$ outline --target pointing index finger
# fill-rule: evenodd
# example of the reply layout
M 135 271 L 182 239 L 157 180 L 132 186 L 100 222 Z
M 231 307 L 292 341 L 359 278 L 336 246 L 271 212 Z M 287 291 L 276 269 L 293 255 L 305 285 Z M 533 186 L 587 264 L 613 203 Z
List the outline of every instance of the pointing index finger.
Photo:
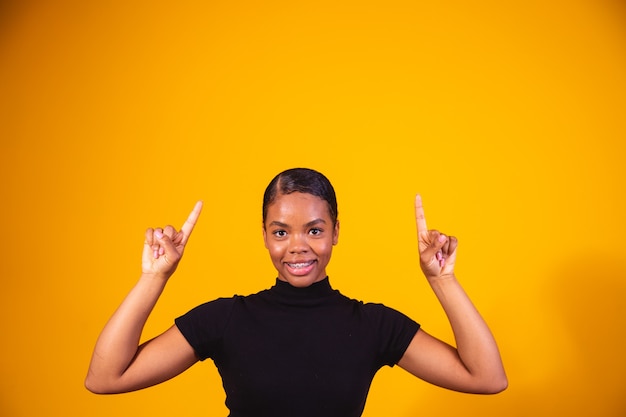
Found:
M 415 212 L 417 227 L 418 234 L 428 233 L 422 201 L 421 195 L 417 194 L 415 198 Z
M 181 231 L 183 235 L 183 239 L 182 243 L 185 244 L 192 232 L 198 219 L 202 209 L 203 205 L 203 201 L 198 201 L 195 205 L 192 211 L 183 225 Z

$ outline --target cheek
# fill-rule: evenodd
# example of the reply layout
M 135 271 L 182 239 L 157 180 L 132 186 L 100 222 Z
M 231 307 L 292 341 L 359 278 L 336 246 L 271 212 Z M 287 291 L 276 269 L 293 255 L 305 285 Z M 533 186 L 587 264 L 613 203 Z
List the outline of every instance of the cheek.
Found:
M 284 250 L 283 245 L 279 244 L 275 242 L 271 242 L 266 241 L 266 247 L 268 250 L 270 257 L 273 259 L 281 257 Z
M 330 256 L 331 253 L 333 248 L 333 242 L 329 241 L 323 241 L 325 242 L 320 242 L 317 246 L 316 251 L 319 255 L 323 255 Z

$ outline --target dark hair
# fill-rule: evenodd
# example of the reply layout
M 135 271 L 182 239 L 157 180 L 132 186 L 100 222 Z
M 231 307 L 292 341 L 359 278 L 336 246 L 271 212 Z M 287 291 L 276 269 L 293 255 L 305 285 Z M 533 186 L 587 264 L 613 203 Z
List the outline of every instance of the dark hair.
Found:
M 307 193 L 318 197 L 327 202 L 333 226 L 336 224 L 338 213 L 336 195 L 333 187 L 329 180 L 321 173 L 311 169 L 305 168 L 293 168 L 284 171 L 275 176 L 268 185 L 264 193 L 262 214 L 263 224 L 265 223 L 268 208 L 275 200 L 278 195 L 283 194 L 289 194 L 296 192 Z

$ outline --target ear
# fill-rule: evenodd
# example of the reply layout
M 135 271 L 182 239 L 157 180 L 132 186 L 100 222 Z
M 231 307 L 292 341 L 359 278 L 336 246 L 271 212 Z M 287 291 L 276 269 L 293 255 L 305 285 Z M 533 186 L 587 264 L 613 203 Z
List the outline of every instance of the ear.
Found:
M 264 224 L 262 227 L 263 232 L 263 236 L 264 244 L 265 248 L 268 249 L 267 234 L 266 229 Z
M 339 231 L 340 225 L 338 220 L 337 220 L 334 227 L 333 234 L 333 245 L 337 245 L 338 241 Z

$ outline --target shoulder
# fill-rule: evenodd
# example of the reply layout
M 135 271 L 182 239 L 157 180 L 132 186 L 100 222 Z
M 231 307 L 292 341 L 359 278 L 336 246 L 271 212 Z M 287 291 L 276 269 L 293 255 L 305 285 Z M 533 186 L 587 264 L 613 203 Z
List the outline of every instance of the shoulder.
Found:
M 367 320 L 371 321 L 374 323 L 379 323 L 382 321 L 414 321 L 406 315 L 398 310 L 380 302 L 368 302 L 348 297 L 336 290 L 338 297 L 341 297 L 341 302 L 347 305 L 351 305 L 352 309 L 359 311 L 360 315 Z
M 208 316 L 213 317 L 219 317 L 223 319 L 225 315 L 229 316 L 236 307 L 246 303 L 254 302 L 263 298 L 267 290 L 263 290 L 254 294 L 244 295 L 240 295 L 236 294 L 232 296 L 222 297 L 207 301 L 192 308 L 176 320 L 197 319 Z
M 384 328 L 400 328 L 407 327 L 416 329 L 419 328 L 419 324 L 405 314 L 393 308 L 381 303 L 367 302 L 369 303 L 362 303 L 361 309 L 365 318 L 367 319 L 372 326 L 379 329 Z
M 398 313 L 398 311 L 380 302 L 372 301 L 365 301 L 354 298 L 347 296 L 338 290 L 334 290 L 338 300 L 343 303 L 349 304 L 365 313 L 373 315 L 381 315 Z
M 404 314 L 397 310 L 384 304 L 375 302 L 361 302 L 362 306 L 362 310 L 367 314 L 371 316 L 379 316 L 383 317 L 392 316 L 405 316 Z
M 263 297 L 268 290 L 262 290 L 254 294 L 242 295 L 236 294 L 231 296 L 221 297 L 207 301 L 189 310 L 189 312 L 214 311 L 218 311 L 232 309 L 236 305 L 248 301 L 253 301 Z
M 239 296 L 233 296 L 235 297 L 220 298 L 203 303 L 193 308 L 175 319 L 175 322 L 178 327 L 182 329 L 201 324 L 205 325 L 209 322 L 224 322 L 230 316 Z

